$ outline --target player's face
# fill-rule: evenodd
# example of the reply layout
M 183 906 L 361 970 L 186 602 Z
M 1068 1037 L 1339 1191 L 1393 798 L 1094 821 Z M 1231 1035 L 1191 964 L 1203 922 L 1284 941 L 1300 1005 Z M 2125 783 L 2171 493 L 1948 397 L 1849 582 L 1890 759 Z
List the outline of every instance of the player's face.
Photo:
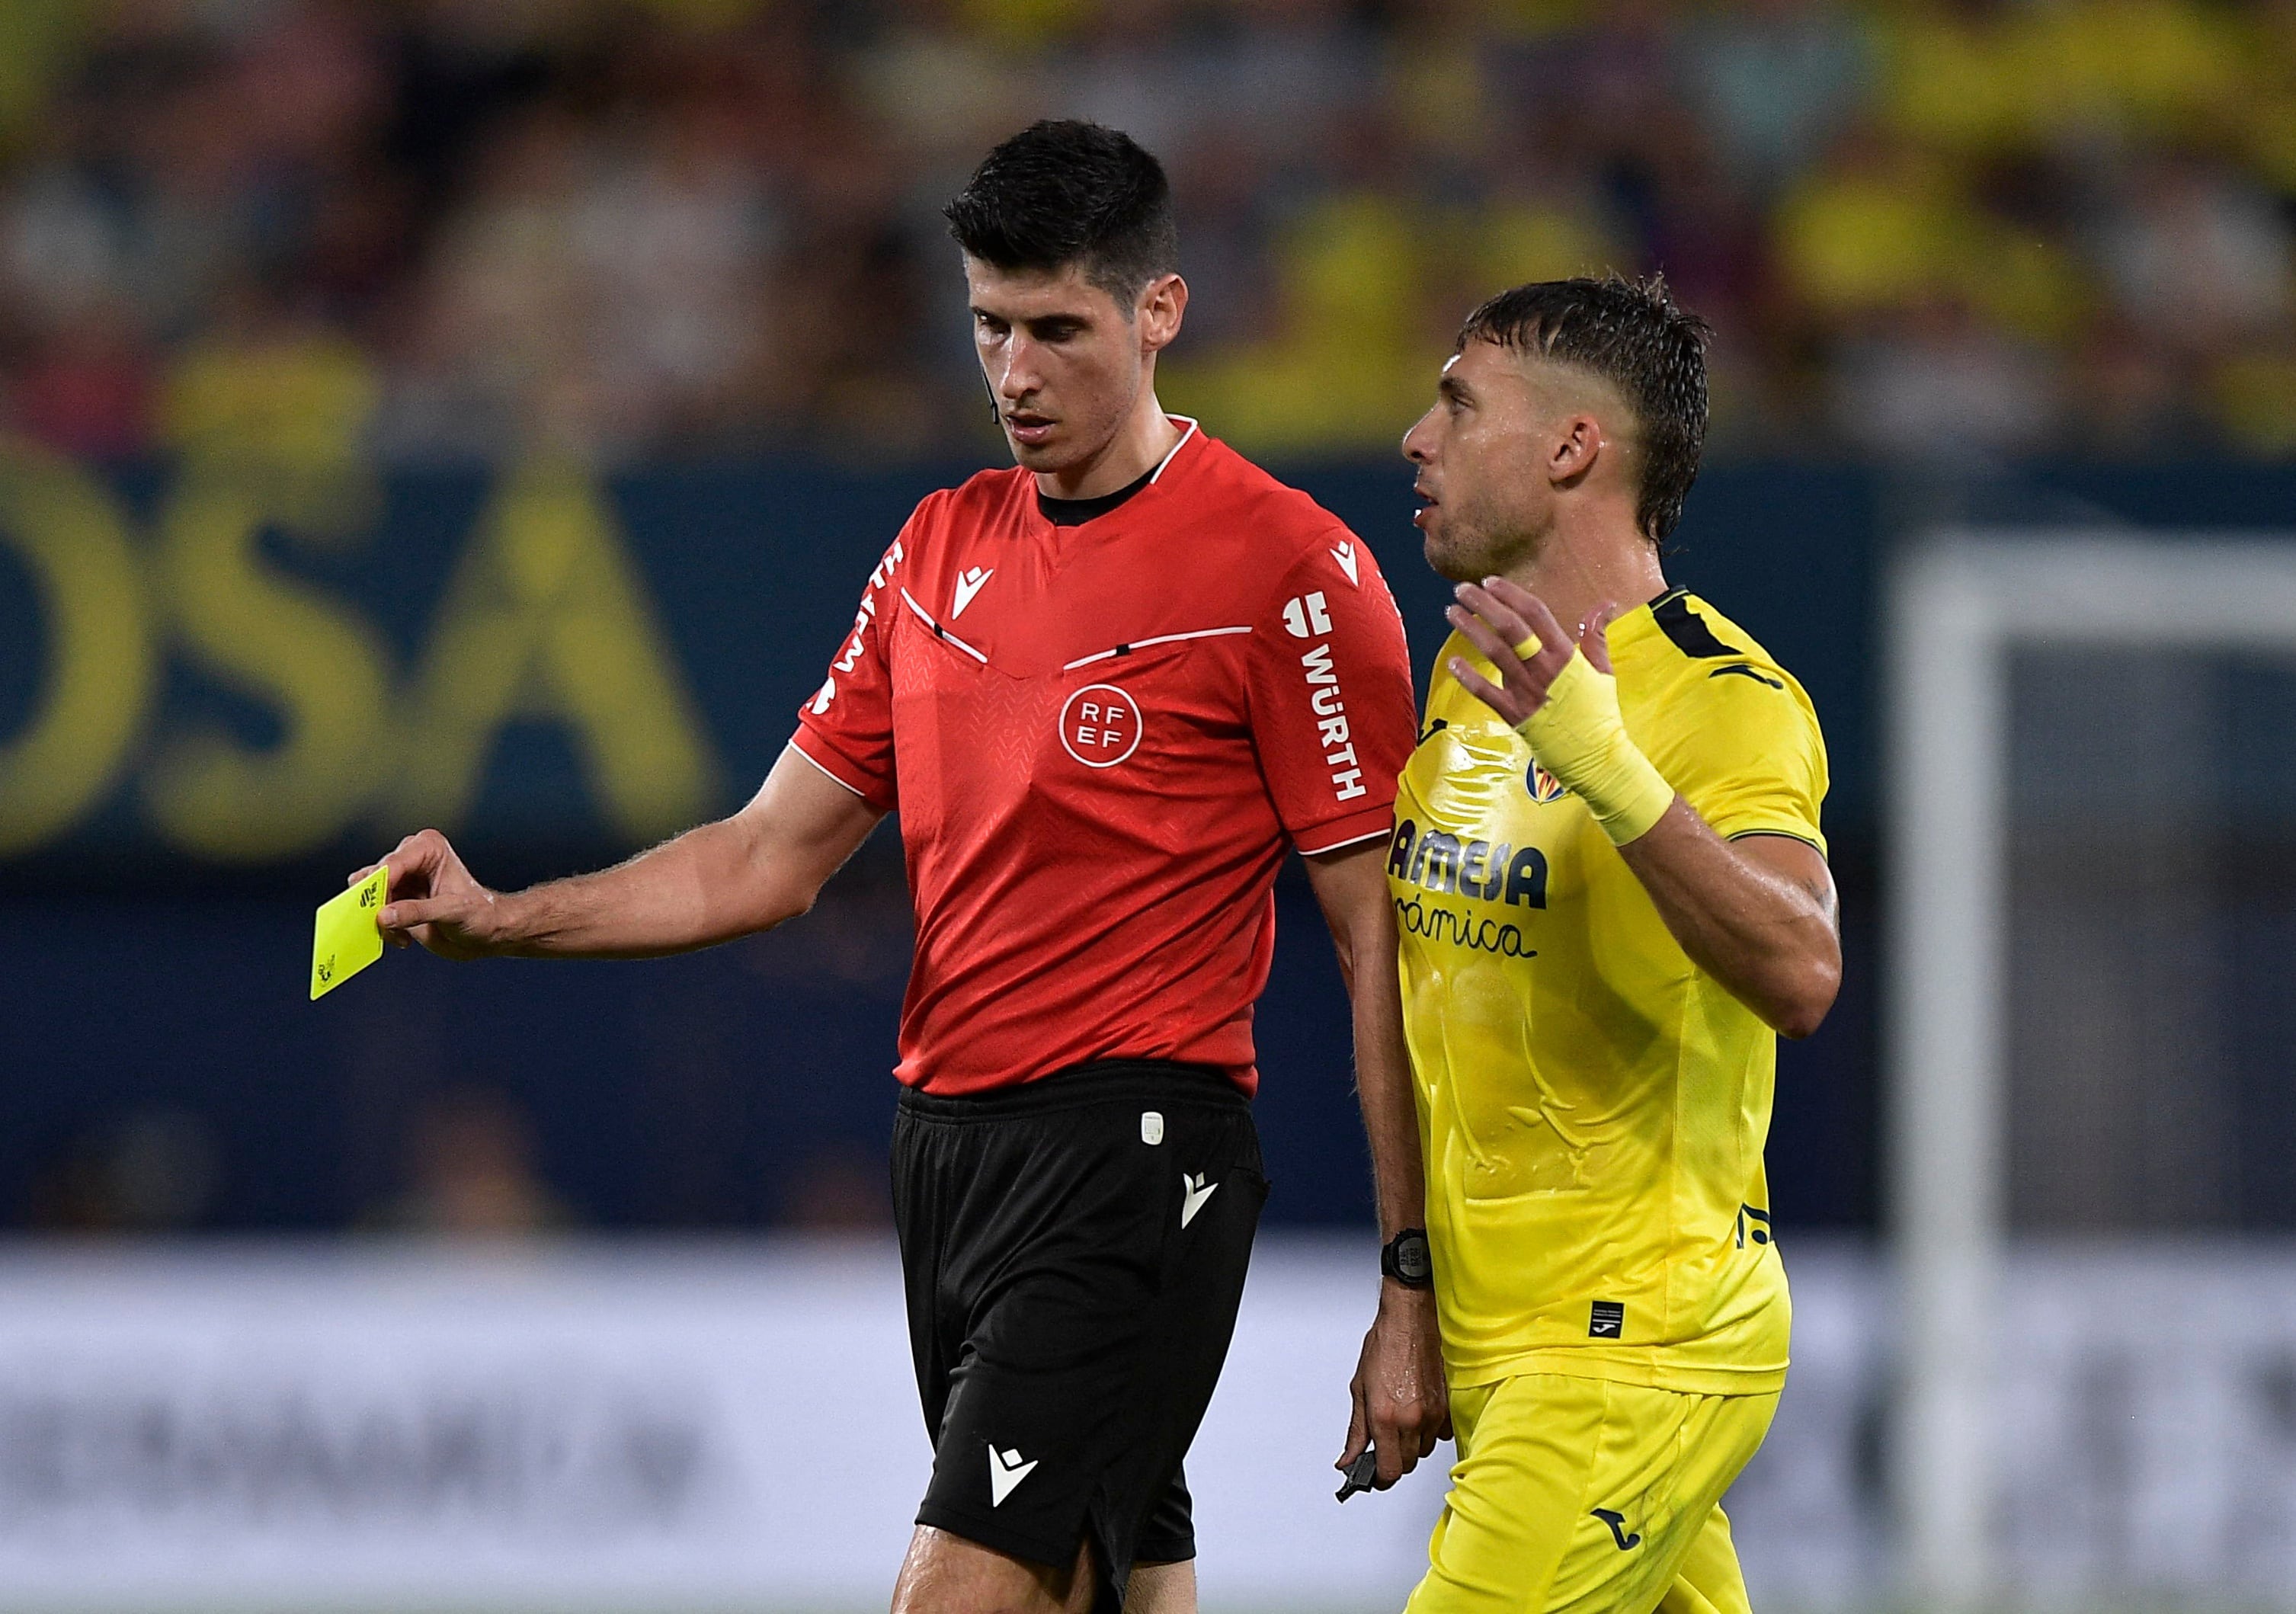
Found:
M 1128 309 L 1072 264 L 1057 272 L 1004 270 L 967 257 L 966 270 L 977 352 L 1005 436 L 1019 463 L 1034 472 L 1056 473 L 1091 461 L 1111 443 L 1140 399 L 1154 348 L 1137 308 Z M 1158 287 L 1152 283 L 1142 300 L 1152 300 Z
M 1419 469 L 1414 487 L 1424 503 L 1414 519 L 1423 533 L 1426 559 L 1439 574 L 1460 582 L 1505 573 L 1534 549 L 1553 520 L 1554 491 L 1542 470 L 1548 422 L 1521 361 L 1489 341 L 1473 340 L 1445 365 L 1435 403 L 1406 436 L 1402 451 Z

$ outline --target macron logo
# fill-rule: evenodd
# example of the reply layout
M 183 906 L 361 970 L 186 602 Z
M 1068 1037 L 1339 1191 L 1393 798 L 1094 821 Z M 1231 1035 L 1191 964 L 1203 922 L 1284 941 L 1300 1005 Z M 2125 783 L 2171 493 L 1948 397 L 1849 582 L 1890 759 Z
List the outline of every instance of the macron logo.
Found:
M 1185 1229 L 1220 1185 L 1217 1183 L 1207 1184 L 1201 1174 L 1192 1176 L 1183 1174 L 1184 1201 L 1181 1212 L 1181 1225 Z
M 1332 548 L 1330 552 L 1347 577 L 1351 586 L 1359 586 L 1357 556 L 1353 541 L 1343 541 Z
M 959 618 L 993 574 L 993 569 L 975 567 L 955 578 L 954 602 L 949 614 L 952 620 Z
M 988 1450 L 992 1498 L 992 1507 L 1000 1506 L 1012 1492 L 1037 1465 L 1038 1459 L 1023 1462 L 1016 1447 L 1000 1453 L 991 1445 Z

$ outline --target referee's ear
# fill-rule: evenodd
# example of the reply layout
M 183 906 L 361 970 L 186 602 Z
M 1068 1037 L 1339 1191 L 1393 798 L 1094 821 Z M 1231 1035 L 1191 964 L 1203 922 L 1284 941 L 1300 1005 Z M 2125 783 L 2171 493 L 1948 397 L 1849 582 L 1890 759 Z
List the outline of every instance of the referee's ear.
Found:
M 1143 355 L 1153 356 L 1175 340 L 1180 332 L 1190 294 L 1185 281 L 1176 272 L 1152 278 L 1141 291 L 1133 313 Z

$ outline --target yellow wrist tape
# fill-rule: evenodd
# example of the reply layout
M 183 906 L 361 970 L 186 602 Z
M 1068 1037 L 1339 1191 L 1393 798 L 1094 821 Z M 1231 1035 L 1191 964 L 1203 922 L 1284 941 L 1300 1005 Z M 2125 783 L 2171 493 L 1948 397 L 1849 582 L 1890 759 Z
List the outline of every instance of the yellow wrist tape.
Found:
M 1587 805 L 1613 845 L 1622 846 L 1648 832 L 1670 807 L 1676 792 L 1625 732 L 1614 676 L 1599 672 L 1581 652 L 1575 651 L 1550 687 L 1546 700 L 1516 728 L 1542 766 Z

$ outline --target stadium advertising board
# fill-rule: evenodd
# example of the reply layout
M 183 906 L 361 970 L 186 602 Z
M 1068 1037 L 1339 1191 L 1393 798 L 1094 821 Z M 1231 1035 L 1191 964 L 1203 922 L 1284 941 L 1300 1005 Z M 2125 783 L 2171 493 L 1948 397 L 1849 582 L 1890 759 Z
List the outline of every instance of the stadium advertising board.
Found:
M 907 1356 L 898 1263 L 889 1243 L 826 1241 L 758 1246 L 578 1248 L 463 1258 L 361 1249 L 79 1257 L 19 1252 L 1 1261 L 12 1303 L 0 1321 L 0 1610 L 653 1609 L 856 1610 L 883 1606 L 931 1462 Z M 1229 1370 L 1190 1465 L 1208 1539 L 1207 1581 L 1257 1606 L 1397 1604 L 1415 1574 L 1438 1490 L 1429 1476 L 1400 1495 L 1337 1506 L 1331 1462 L 1344 1429 L 1345 1389 L 1369 1306 L 1358 1250 L 1279 1252 L 1256 1277 Z
M 849 619 L 860 580 L 919 496 L 949 478 L 935 469 L 848 474 L 766 463 L 611 476 L 551 456 L 496 466 L 381 471 L 361 461 L 275 462 L 207 456 L 110 474 L 0 440 L 0 871 L 57 871 L 82 889 L 144 871 L 201 872 L 222 880 L 324 863 L 417 822 L 578 859 L 611 856 L 735 805 L 771 763 Z
M 133 832 L 190 859 L 235 866 L 293 858 L 331 847 L 364 821 L 467 823 L 504 731 L 520 721 L 552 725 L 572 746 L 600 831 L 616 841 L 636 841 L 691 823 L 720 799 L 720 759 L 610 500 L 584 472 L 552 461 L 511 468 L 488 491 L 436 587 L 429 620 L 408 644 L 395 643 L 375 597 L 390 581 L 342 560 L 401 534 L 384 516 L 383 488 L 364 470 L 194 463 L 160 489 L 146 522 L 119 493 L 82 469 L 19 447 L 0 455 L 0 545 L 8 553 L 6 611 L 21 624 L 8 670 L 19 712 L 0 753 L 0 857 L 19 857 L 68 840 L 119 797 Z
M 775 755 L 849 622 L 863 579 L 920 497 L 978 469 L 960 463 L 871 471 L 814 462 L 762 461 L 602 472 L 547 457 L 493 466 L 381 468 L 359 460 L 307 455 L 285 466 L 211 455 L 104 472 L 0 438 L 0 877 L 57 871 L 83 889 L 148 870 L 236 875 L 327 862 L 423 815 L 479 845 L 545 840 L 566 860 L 607 856 L 745 795 Z M 1717 601 L 1797 671 L 1824 719 L 1834 774 L 1829 827 L 1857 832 L 1872 811 L 1871 598 L 1887 478 L 1866 468 L 1725 463 L 1702 475 L 1668 573 Z M 2025 480 L 2134 520 L 2276 521 L 2296 487 L 2284 467 L 2037 468 Z M 1446 587 L 1422 562 L 1401 461 L 1299 466 L 1297 480 L 1375 547 L 1422 655 L 1441 640 Z
M 226 881 L 334 863 L 419 819 L 475 846 L 544 844 L 560 863 L 613 856 L 743 799 L 779 750 L 850 621 L 862 581 L 921 496 L 971 474 L 969 463 L 872 471 L 770 460 L 604 472 L 547 456 L 493 466 L 381 468 L 360 459 L 304 453 L 281 460 L 208 454 L 106 471 L 0 438 L 0 875 L 102 888 L 152 872 Z M 1857 793 L 1865 505 L 1832 487 L 1784 545 L 1769 517 L 1782 472 L 1723 468 L 1704 479 L 1691 527 L 1722 539 L 1693 545 L 1687 576 L 1717 580 L 1725 596 L 1777 602 L 1761 623 L 1822 699 L 1849 791 Z M 1399 463 L 1303 467 L 1300 481 L 1374 545 L 1422 648 L 1439 642 L 1445 587 L 1420 561 L 1406 468 Z
M 391 1246 L 84 1256 L 18 1250 L 0 1260 L 12 1305 L 0 1318 L 0 1610 L 859 1610 L 882 1606 L 930 1462 L 905 1347 L 897 1261 L 882 1243 L 787 1241 L 714 1246 L 595 1244 L 452 1257 Z M 2296 1275 L 2284 1251 L 2202 1244 L 2177 1249 L 2030 1249 L 2014 1258 L 2001 1332 L 2017 1344 L 1997 1399 L 1997 1533 L 2013 1586 L 2055 1607 L 2108 1594 L 2273 1599 L 2296 1571 Z M 1418 1576 L 1442 1486 L 1439 1462 L 1390 1495 L 1333 1503 L 1341 1411 L 1367 1303 L 1359 1241 L 1263 1238 L 1228 1369 L 1191 1457 L 1208 1607 L 1393 1610 Z M 1890 1580 L 1877 1446 L 1890 1383 L 1889 1297 L 1877 1262 L 1859 1245 L 1797 1247 L 1795 1366 L 1772 1435 L 1726 1503 L 1759 1607 L 1879 1607 Z

